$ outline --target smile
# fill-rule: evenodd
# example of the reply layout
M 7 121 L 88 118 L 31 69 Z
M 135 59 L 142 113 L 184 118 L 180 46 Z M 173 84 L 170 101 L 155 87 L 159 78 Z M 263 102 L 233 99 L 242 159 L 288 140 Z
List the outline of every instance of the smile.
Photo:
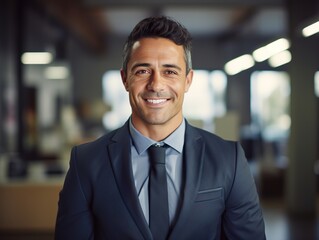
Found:
M 147 102 L 154 104 L 159 104 L 163 103 L 167 101 L 167 99 L 146 99 Z

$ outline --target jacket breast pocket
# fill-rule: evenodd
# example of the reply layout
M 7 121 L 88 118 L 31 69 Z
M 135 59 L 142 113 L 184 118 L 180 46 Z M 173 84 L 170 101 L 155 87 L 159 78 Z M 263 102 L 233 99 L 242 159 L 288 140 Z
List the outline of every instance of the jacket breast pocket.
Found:
M 223 194 L 223 188 L 216 188 L 212 189 L 202 190 L 198 192 L 196 197 L 195 202 L 199 202 L 210 201 L 221 199 Z

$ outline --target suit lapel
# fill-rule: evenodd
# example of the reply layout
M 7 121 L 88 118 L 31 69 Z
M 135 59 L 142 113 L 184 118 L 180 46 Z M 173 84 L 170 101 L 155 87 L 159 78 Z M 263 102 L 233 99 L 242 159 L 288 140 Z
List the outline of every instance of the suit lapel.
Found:
M 151 233 L 148 226 L 141 208 L 134 184 L 134 180 L 132 171 L 131 158 L 131 148 L 130 150 L 131 143 L 128 125 L 127 123 L 121 128 L 120 128 L 113 138 L 114 143 L 109 145 L 109 151 L 113 169 L 117 184 L 122 197 L 125 204 L 136 224 L 142 233 L 145 239 L 151 239 Z
M 205 146 L 200 135 L 198 133 L 194 128 L 187 124 L 185 136 L 184 151 L 183 155 L 184 167 L 184 175 L 186 178 L 184 184 L 184 195 L 180 197 L 182 197 L 182 204 L 180 212 L 175 225 L 172 229 L 169 239 L 178 239 L 179 233 L 181 231 L 185 231 L 184 224 L 184 220 L 188 218 L 189 212 L 191 208 L 198 191 L 201 177 Z

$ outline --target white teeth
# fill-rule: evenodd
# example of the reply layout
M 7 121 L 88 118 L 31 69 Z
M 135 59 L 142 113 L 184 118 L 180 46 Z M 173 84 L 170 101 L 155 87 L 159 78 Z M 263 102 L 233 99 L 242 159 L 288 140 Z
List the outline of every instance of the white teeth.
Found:
M 147 99 L 147 101 L 154 104 L 158 104 L 162 103 L 166 101 L 166 99 Z

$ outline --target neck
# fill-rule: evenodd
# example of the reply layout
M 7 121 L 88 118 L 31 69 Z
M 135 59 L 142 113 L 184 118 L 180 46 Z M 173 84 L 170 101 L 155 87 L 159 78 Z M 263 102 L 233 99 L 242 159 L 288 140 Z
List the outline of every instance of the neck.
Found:
M 162 124 L 146 124 L 138 119 L 134 119 L 134 117 L 132 117 L 132 123 L 135 128 L 143 135 L 155 141 L 161 141 L 165 139 L 166 138 L 180 126 L 183 120 L 183 117 L 179 118 L 181 119 L 176 119 L 175 121 Z

